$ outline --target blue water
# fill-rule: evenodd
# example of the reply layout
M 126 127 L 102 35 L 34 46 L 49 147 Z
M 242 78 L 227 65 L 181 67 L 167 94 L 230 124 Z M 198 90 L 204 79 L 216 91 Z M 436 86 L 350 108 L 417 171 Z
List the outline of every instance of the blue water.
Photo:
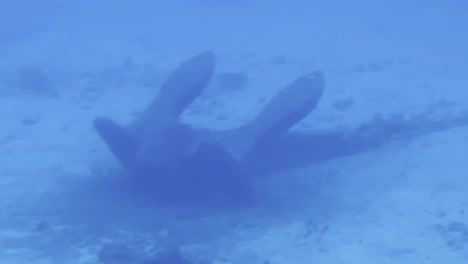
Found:
M 0 1 L 0 263 L 148 263 L 341 263 L 467 263 L 468 232 L 466 163 L 468 126 L 467 89 L 468 34 L 464 28 L 468 21 L 468 5 L 463 1 L 314 0 L 226 1 L 203 0 L 73 1 Z M 197 54 L 205 54 L 199 62 L 189 63 Z M 320 82 L 301 79 L 320 75 Z

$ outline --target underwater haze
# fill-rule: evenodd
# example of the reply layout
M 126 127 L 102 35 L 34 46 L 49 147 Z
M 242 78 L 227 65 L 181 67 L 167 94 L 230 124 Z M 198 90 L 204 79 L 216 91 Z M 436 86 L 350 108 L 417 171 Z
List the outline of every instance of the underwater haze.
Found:
M 468 2 L 461 0 L 249 0 L 224 1 L 208 0 L 62 1 L 0 0 L 0 264 L 273 264 L 468 263 L 468 161 L 468 31 Z

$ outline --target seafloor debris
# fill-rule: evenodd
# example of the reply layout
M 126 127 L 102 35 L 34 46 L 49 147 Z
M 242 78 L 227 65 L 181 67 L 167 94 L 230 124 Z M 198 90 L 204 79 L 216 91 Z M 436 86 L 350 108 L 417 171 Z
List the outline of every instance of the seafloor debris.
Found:
M 42 69 L 34 67 L 29 67 L 23 66 L 18 69 L 18 78 L 17 85 L 20 91 L 20 92 L 29 94 L 40 97 L 58 97 L 58 92 L 54 84 Z
M 460 250 L 465 249 L 468 245 L 468 225 L 462 222 L 452 221 L 447 224 L 442 225 L 442 224 L 437 225 L 436 228 L 447 240 L 447 245 L 454 250 Z
M 103 246 L 98 254 L 98 261 L 103 264 L 126 264 L 130 263 L 139 264 L 195 264 L 188 260 L 183 256 L 179 247 L 175 247 L 165 248 L 160 250 L 156 253 L 148 253 L 141 249 L 138 249 L 122 243 L 111 243 Z

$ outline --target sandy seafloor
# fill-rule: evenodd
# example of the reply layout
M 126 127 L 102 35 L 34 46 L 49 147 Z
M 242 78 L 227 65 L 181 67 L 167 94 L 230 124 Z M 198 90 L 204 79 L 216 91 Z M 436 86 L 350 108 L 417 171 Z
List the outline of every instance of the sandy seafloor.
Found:
M 345 264 L 380 263 L 468 263 L 468 127 L 462 126 L 423 135 L 413 139 L 392 140 L 377 149 L 271 175 L 263 181 L 270 205 L 256 208 L 220 210 L 199 210 L 158 206 L 129 195 L 122 186 L 114 186 L 108 175 L 120 168 L 91 127 L 95 116 L 109 116 L 124 124 L 140 112 L 157 92 L 158 85 L 177 64 L 200 51 L 211 49 L 217 53 L 217 72 L 243 72 L 248 75 L 247 87 L 235 90 L 214 86 L 184 114 L 183 121 L 203 128 L 224 129 L 239 126 L 254 116 L 274 93 L 298 76 L 317 69 L 325 71 L 326 91 L 317 109 L 294 129 L 303 131 L 332 130 L 355 127 L 376 115 L 417 114 L 436 104 L 448 113 L 468 110 L 468 63 L 467 4 L 462 1 L 335 1 L 269 1 L 220 3 L 216 1 L 158 1 L 153 6 L 138 0 L 128 6 L 123 0 L 101 5 L 85 3 L 71 7 L 47 2 L 28 11 L 18 20 L 12 12 L 1 27 L 4 40 L 0 48 L 0 264 L 99 263 L 99 253 L 104 244 L 124 245 L 137 254 L 150 254 L 169 244 L 180 244 L 184 256 L 196 263 Z M 56 86 L 60 95 L 55 98 L 39 98 L 18 90 L 15 70 L 23 65 L 41 68 Z M 130 57 L 134 60 L 130 68 L 123 62 Z M 13 26 L 22 29 L 13 35 Z

